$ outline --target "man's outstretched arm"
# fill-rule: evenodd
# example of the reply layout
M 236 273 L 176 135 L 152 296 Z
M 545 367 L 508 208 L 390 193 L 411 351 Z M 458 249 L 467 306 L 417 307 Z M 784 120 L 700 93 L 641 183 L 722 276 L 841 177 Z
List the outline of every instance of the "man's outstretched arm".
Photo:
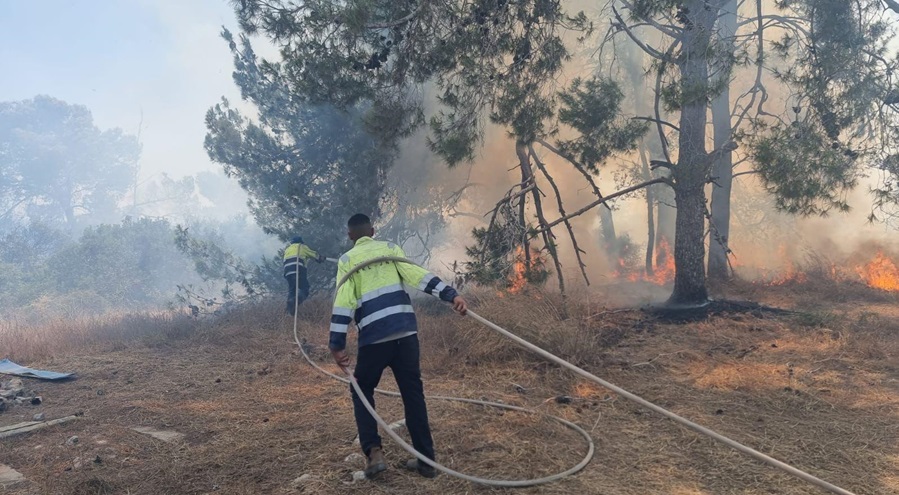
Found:
M 427 270 L 419 266 L 407 263 L 396 263 L 397 269 L 400 276 L 404 283 L 410 286 L 415 287 L 424 292 L 439 298 L 444 301 L 452 303 L 454 310 L 464 316 L 467 312 L 467 303 L 458 293 L 455 288 L 445 283 L 438 277 Z M 405 258 L 405 254 L 400 246 L 395 246 L 393 255 Z

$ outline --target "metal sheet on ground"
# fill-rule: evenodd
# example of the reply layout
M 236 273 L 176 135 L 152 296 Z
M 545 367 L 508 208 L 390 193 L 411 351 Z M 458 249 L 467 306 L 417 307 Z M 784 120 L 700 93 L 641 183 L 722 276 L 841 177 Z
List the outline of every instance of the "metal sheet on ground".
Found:
M 0 362 L 0 374 L 4 374 L 32 378 L 47 380 L 59 380 L 72 377 L 75 373 L 64 373 L 49 371 L 32 369 L 27 367 L 21 366 L 7 359 L 2 359 Z

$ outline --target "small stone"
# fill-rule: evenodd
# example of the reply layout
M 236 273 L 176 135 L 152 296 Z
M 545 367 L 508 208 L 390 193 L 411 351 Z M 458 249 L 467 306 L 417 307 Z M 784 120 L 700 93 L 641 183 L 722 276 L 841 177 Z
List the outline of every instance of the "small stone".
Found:
M 7 410 L 7 404 L 5 400 L 1 399 L 0 400 L 0 412 Z
M 42 397 L 38 396 L 34 397 L 30 400 L 31 405 L 38 405 L 42 404 Z
M 295 478 L 292 482 L 293 487 L 297 487 L 310 482 L 315 481 L 315 477 L 309 474 L 305 474 Z
M 562 395 L 564 396 L 557 396 L 555 399 L 556 402 L 560 404 L 569 404 L 571 403 L 573 399 L 569 396 L 568 396 Z
M 12 488 L 13 486 L 25 481 L 25 476 L 14 469 L 4 464 L 0 464 L 0 491 L 5 491 L 5 488 Z
M 221 383 L 222 381 L 222 379 L 221 378 L 217 378 L 215 381 L 215 383 Z
M 72 436 L 66 440 L 66 445 L 72 446 L 78 444 L 79 440 L 79 436 Z
M 105 395 L 105 390 L 101 389 L 98 389 L 96 393 L 97 393 L 98 396 L 102 396 Z
M 365 475 L 364 471 L 355 471 L 352 476 L 353 478 L 353 482 L 362 481 L 366 479 L 366 475 Z
M 43 413 L 38 413 L 33 416 L 33 420 L 36 421 L 44 421 L 45 419 L 45 414 Z
M 724 410 L 722 409 L 717 409 L 715 412 L 716 415 L 720 415 L 724 414 Z
M 173 431 L 157 430 L 147 427 L 132 427 L 131 429 L 138 432 L 166 442 L 173 442 L 181 439 L 185 436 L 178 432 Z
M 269 418 L 265 418 L 261 421 L 264 423 L 265 423 L 269 422 Z
M 364 462 L 366 459 L 364 455 L 358 453 L 354 453 L 349 455 L 344 459 L 344 462 L 349 463 L 353 463 Z
M 94 458 L 93 462 L 96 464 L 101 464 L 102 462 L 102 458 L 98 455 Z
M 75 458 L 73 462 L 73 468 L 76 469 L 80 469 L 82 466 L 82 461 L 80 457 L 76 458 Z

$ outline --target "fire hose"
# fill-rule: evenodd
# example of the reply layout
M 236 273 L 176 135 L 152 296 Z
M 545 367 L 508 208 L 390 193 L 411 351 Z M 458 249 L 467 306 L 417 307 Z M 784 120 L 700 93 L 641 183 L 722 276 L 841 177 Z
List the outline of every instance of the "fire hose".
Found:
M 578 464 L 563 472 L 541 478 L 524 480 L 502 480 L 477 477 L 458 472 L 431 460 L 418 452 L 395 432 L 376 412 L 366 398 L 351 372 L 344 369 L 348 377 L 341 377 L 322 368 L 309 356 L 298 335 L 298 319 L 295 305 L 293 324 L 294 339 L 306 361 L 323 374 L 351 385 L 365 407 L 385 433 L 404 449 L 422 462 L 446 474 L 478 484 L 501 487 L 521 487 L 534 486 L 553 482 L 578 472 L 588 464 L 594 455 L 595 445 L 589 434 L 582 428 L 567 420 L 537 411 L 501 403 L 455 397 L 429 396 L 429 399 L 461 402 L 523 412 L 539 414 L 556 421 L 579 433 L 588 444 L 588 453 Z M 563 367 L 586 379 L 598 384 L 629 400 L 670 419 L 700 434 L 713 439 L 753 458 L 837 495 L 856 495 L 848 491 L 731 439 L 658 406 L 579 367 L 527 341 L 486 319 L 469 309 L 467 315 L 515 343 L 555 364 Z M 353 267 L 337 282 L 337 290 L 356 272 L 371 265 L 386 262 L 416 264 L 410 260 L 400 257 L 387 256 L 370 259 Z M 375 389 L 378 393 L 399 398 L 400 393 Z M 336 259 L 326 257 L 326 261 L 337 263 Z

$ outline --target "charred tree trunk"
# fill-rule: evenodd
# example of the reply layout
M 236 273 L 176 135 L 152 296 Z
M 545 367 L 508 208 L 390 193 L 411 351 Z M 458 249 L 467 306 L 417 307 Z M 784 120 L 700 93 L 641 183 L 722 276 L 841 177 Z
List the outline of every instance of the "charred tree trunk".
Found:
M 708 55 L 710 51 L 711 33 L 718 11 L 702 0 L 688 0 L 683 5 L 684 26 L 681 53 L 676 61 L 679 71 L 682 94 L 677 165 L 673 167 L 675 197 L 677 206 L 674 254 L 676 267 L 674 289 L 668 303 L 675 305 L 695 305 L 704 304 L 708 301 L 705 267 L 705 222 L 706 200 L 704 188 L 710 172 L 710 157 L 706 150 L 706 133 L 709 81 Z
M 711 234 L 709 245 L 708 274 L 710 279 L 721 281 L 730 278 L 728 258 L 729 252 L 729 238 L 730 206 L 733 178 L 733 151 L 722 152 L 713 165 L 714 184 L 712 190 L 710 222 Z M 721 93 L 713 101 L 711 106 L 715 149 L 725 149 L 733 134 L 730 103 L 729 80 L 729 70 L 724 70 L 724 77 L 728 77 Z M 722 46 L 727 46 L 730 53 L 724 56 L 733 55 L 733 41 L 736 30 L 736 20 L 737 0 L 729 0 L 722 9 L 718 31 Z
M 697 305 L 707 302 L 708 296 L 706 287 L 705 260 L 705 217 L 706 197 L 703 185 L 689 187 L 681 184 L 675 184 L 675 195 L 677 203 L 676 226 L 674 250 L 675 266 L 675 280 L 673 293 L 669 299 L 669 304 L 678 305 Z

